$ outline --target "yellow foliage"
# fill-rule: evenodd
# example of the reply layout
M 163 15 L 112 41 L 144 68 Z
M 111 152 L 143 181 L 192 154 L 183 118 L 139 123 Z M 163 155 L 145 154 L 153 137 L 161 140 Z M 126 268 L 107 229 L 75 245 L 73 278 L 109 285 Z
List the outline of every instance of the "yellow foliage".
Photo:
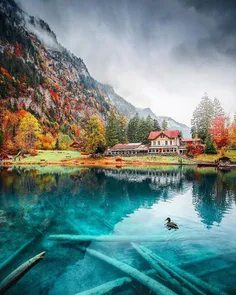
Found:
M 15 140 L 19 148 L 29 151 L 35 149 L 36 147 L 37 142 L 38 142 L 41 135 L 41 129 L 40 125 L 38 121 L 32 114 L 28 113 L 20 120 L 20 122 L 18 130 L 17 135 L 15 138 Z

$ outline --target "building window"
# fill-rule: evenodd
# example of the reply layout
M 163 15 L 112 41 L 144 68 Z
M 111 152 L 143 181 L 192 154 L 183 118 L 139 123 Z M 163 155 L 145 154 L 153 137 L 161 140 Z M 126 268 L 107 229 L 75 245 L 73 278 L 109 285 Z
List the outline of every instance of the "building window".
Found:
M 170 145 L 172 145 L 172 139 L 170 142 Z
M 165 145 L 168 145 L 168 141 L 165 141 Z
M 160 141 L 158 141 L 158 146 L 160 146 Z

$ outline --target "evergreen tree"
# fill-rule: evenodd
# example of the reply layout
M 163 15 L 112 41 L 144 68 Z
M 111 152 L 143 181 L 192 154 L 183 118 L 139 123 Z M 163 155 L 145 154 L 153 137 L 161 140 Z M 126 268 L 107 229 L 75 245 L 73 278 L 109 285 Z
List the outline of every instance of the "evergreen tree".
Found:
M 114 112 L 112 112 L 108 119 L 107 126 L 106 125 L 106 130 L 105 134 L 107 146 L 110 147 L 114 146 L 115 144 L 119 143 L 119 125 L 120 123 L 117 118 Z
M 164 119 L 162 122 L 162 130 L 168 130 L 168 124 L 166 120 Z
M 59 140 L 57 136 L 55 147 L 57 151 L 58 149 L 59 151 Z
M 225 113 L 222 106 L 221 105 L 220 101 L 218 100 L 220 99 L 214 98 L 213 103 L 213 118 L 212 118 L 213 120 L 220 117 L 225 117 Z
M 192 128 L 191 129 L 192 133 L 192 137 L 198 137 L 203 141 L 201 142 L 205 142 L 210 124 L 213 117 L 213 104 L 209 97 L 208 97 L 206 93 L 202 98 L 199 104 L 193 113 L 193 117 L 191 121 Z
M 153 130 L 151 131 L 161 131 L 161 128 L 159 123 L 158 120 L 154 119 L 153 124 Z
M 130 120 L 128 124 L 127 131 L 127 135 L 128 141 L 133 143 L 138 142 L 139 142 L 138 139 L 139 139 L 138 132 L 140 120 L 138 113 L 136 113 L 136 115 L 132 118 Z
M 148 125 L 147 120 L 146 120 L 143 118 L 141 118 L 139 124 L 137 135 L 137 142 L 142 142 L 142 143 L 146 142 L 147 139 L 149 134 L 149 130 L 150 130 Z
M 127 138 L 126 129 L 127 125 L 127 121 L 125 117 L 126 116 L 123 116 L 119 118 L 118 127 L 118 138 L 120 143 L 126 143 L 128 141 Z
M 206 138 L 205 153 L 208 154 L 217 154 L 216 148 L 213 141 L 212 140 L 210 134 L 208 134 Z

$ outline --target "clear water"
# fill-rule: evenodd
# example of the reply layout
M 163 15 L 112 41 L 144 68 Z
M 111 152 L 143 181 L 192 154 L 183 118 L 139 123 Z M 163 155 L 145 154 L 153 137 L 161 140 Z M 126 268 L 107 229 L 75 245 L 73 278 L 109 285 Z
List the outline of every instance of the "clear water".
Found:
M 236 212 L 235 208 L 236 198 L 236 171 L 220 172 L 213 169 L 182 168 L 166 166 L 153 169 L 86 169 L 51 167 L 31 168 L 1 168 L 0 173 L 0 265 L 24 244 L 33 238 L 32 242 L 0 271 L 0 281 L 24 261 L 43 251 L 47 252 L 45 258 L 19 281 L 7 294 L 30 294 L 71 295 L 87 290 L 111 280 L 125 276 L 122 272 L 80 250 L 79 243 L 51 241 L 47 237 L 52 234 L 113 235 L 129 235 L 132 242 L 132 235 L 146 236 L 155 235 L 163 237 L 161 242 L 143 242 L 142 244 L 163 258 L 229 294 L 236 294 Z M 150 266 L 133 248 L 129 242 L 92 242 L 82 246 L 94 249 L 128 264 L 142 271 L 149 270 Z M 135 282 L 117 290 L 112 294 L 149 294 L 148 290 L 139 283 Z M 163 223 L 169 215 L 179 226 L 179 230 L 167 230 Z M 155 274 L 153 278 L 160 280 Z

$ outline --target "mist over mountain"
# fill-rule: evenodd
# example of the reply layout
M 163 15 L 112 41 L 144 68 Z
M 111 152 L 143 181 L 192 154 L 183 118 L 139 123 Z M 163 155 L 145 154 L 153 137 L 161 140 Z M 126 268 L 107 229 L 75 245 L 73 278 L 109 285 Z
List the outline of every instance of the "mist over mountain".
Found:
M 77 57 L 61 45 L 58 41 L 56 35 L 46 22 L 42 19 L 31 16 L 21 9 L 14 0 L 0 0 L 0 11 L 2 23 L 0 34 L 0 38 L 1 86 L 0 93 L 2 100 L 3 107 L 12 111 L 24 109 L 35 115 L 48 130 L 52 132 L 56 128 L 64 132 L 69 130 L 73 124 L 80 124 L 80 121 L 92 114 L 97 114 L 102 120 L 106 121 L 112 109 L 129 118 L 133 116 L 137 113 L 143 117 L 150 116 L 157 119 L 161 123 L 163 119 L 167 120 L 170 129 L 179 129 L 183 131 L 184 136 L 190 136 L 189 129 L 186 125 L 179 123 L 168 117 L 157 117 L 148 107 L 143 109 L 135 107 L 124 98 L 115 93 L 114 89 L 110 86 L 98 82 L 92 78 L 85 64 L 82 59 Z

